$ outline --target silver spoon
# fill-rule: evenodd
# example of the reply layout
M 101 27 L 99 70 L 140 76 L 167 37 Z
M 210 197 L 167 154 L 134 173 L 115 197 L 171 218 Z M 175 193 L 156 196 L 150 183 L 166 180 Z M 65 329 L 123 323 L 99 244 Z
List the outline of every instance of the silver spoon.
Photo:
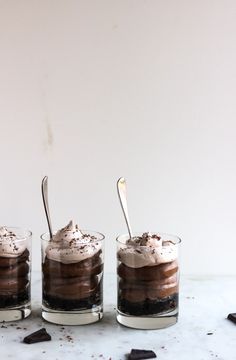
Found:
M 126 180 L 122 177 L 118 179 L 117 184 L 117 189 L 120 202 L 125 219 L 127 225 L 128 231 L 130 238 L 132 238 L 133 237 L 129 219 L 127 202 L 126 191 Z
M 53 235 L 52 227 L 51 222 L 49 210 L 48 197 L 48 178 L 49 177 L 45 176 L 42 181 L 42 195 L 45 212 L 48 226 L 50 238 L 50 240 L 52 239 Z

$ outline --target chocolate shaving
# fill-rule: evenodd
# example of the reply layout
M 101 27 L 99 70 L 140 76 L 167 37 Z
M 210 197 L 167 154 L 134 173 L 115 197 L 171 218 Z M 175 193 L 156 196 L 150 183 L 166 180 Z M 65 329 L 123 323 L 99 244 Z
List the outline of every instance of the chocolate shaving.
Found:
M 47 333 L 45 328 L 43 328 L 25 337 L 23 340 L 24 343 L 31 344 L 45 341 L 49 341 L 51 340 L 51 336 Z

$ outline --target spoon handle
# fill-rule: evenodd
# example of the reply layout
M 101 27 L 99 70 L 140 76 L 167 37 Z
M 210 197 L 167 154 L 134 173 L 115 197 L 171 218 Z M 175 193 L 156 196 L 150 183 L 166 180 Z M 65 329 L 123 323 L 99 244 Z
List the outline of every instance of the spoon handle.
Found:
M 49 232 L 50 236 L 50 239 L 52 239 L 53 235 L 51 222 L 49 210 L 48 197 L 48 178 L 49 177 L 45 176 L 42 181 L 42 195 L 44 207 L 45 212 L 48 225 Z
M 125 219 L 127 226 L 130 238 L 132 238 L 133 237 L 129 219 L 127 202 L 126 189 L 126 182 L 124 178 L 122 176 L 117 182 L 117 189 L 120 202 Z

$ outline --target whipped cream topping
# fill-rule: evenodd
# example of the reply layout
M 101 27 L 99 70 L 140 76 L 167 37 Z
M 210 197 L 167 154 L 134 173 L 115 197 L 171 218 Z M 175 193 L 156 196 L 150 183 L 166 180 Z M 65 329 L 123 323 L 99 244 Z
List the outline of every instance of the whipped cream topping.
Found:
M 49 243 L 46 249 L 46 254 L 49 259 L 67 264 L 79 262 L 95 255 L 101 248 L 101 243 L 95 236 L 88 234 L 83 234 L 80 230 L 78 225 L 73 223 L 73 221 L 70 221 L 69 224 L 60 230 L 58 230 Z
M 18 256 L 22 254 L 26 248 L 25 242 L 23 240 L 25 239 L 19 239 L 23 241 L 18 241 L 17 236 L 16 234 L 9 230 L 5 227 L 0 227 L 0 257 L 11 257 L 13 258 Z
M 169 240 L 163 240 L 158 234 L 145 233 L 141 236 L 137 236 L 127 240 L 125 245 L 119 249 L 118 254 L 118 258 L 121 262 L 130 267 L 135 268 L 140 268 L 146 266 L 153 266 L 174 261 L 177 257 L 177 247 L 173 241 Z

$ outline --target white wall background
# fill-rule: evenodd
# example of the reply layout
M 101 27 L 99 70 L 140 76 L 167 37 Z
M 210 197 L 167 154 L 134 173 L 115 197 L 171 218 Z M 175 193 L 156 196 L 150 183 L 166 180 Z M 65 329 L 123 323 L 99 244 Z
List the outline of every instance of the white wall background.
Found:
M 236 0 L 99 0 L 0 0 L 0 150 L 1 164 L 0 187 L 0 223 L 30 228 L 34 233 L 33 244 L 34 269 L 40 269 L 40 234 L 47 230 L 41 199 L 40 184 L 45 173 L 49 176 L 50 203 L 54 228 L 62 227 L 73 217 L 83 227 L 106 233 L 106 257 L 107 271 L 115 271 L 115 236 L 126 230 L 118 201 L 115 184 L 118 177 L 125 176 L 127 180 L 130 213 L 133 229 L 139 231 L 154 230 L 178 234 L 182 239 L 182 272 L 190 274 L 236 274 L 235 258 L 236 242 L 236 39 Z

